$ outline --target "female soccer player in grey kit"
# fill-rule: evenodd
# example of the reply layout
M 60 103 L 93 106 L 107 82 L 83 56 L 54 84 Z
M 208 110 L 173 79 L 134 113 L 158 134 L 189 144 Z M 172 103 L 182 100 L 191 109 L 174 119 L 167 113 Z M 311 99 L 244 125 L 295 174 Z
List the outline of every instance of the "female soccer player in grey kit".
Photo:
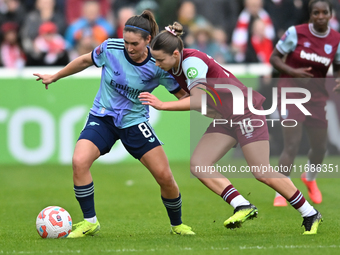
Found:
M 308 189 L 308 193 L 310 198 L 314 203 L 318 204 L 322 202 L 322 195 L 316 183 L 316 175 L 322 170 L 322 164 L 326 150 L 327 140 L 327 124 L 325 108 L 328 97 L 328 93 L 325 87 L 325 78 L 332 63 L 335 77 L 340 77 L 340 34 L 329 27 L 328 23 L 332 16 L 332 4 L 327 0 L 310 0 L 309 5 L 310 23 L 291 27 L 286 32 L 277 44 L 273 52 L 270 60 L 272 64 L 281 74 L 278 84 L 279 91 L 283 87 L 302 87 L 310 91 L 311 99 L 303 105 L 312 115 L 306 116 L 298 109 L 293 105 L 287 105 L 287 114 L 280 118 L 291 119 L 297 121 L 296 127 L 283 127 L 284 148 L 279 159 L 279 165 L 289 168 L 294 164 L 294 160 L 297 155 L 302 136 L 303 128 L 305 128 L 311 147 L 308 154 L 308 164 L 302 169 L 309 169 L 300 176 Z M 287 206 L 286 200 L 277 192 L 274 201 L 274 206 Z M 300 94 L 289 93 L 286 97 L 292 99 L 299 98 Z M 340 91 L 339 80 L 337 85 L 333 91 Z M 298 82 L 300 78 L 306 80 L 305 84 Z M 280 93 L 279 93 L 278 107 L 280 110 Z M 283 173 L 289 176 L 290 172 Z M 286 56 L 285 61 L 282 59 Z
M 50 84 L 62 78 L 81 71 L 94 64 L 98 67 L 102 67 L 102 71 L 100 87 L 89 114 L 88 120 L 76 144 L 73 157 L 73 177 L 75 194 L 84 215 L 84 220 L 74 226 L 75 228 L 67 238 L 76 238 L 95 234 L 101 229 L 96 216 L 94 204 L 94 185 L 90 170 L 92 163 L 100 156 L 107 153 L 119 138 L 130 154 L 137 159 L 149 170 L 160 186 L 162 200 L 167 210 L 171 225 L 171 233 L 181 235 L 195 235 L 190 227 L 183 224 L 181 218 L 181 208 L 182 202 L 180 192 L 171 172 L 168 161 L 161 144 L 148 121 L 149 114 L 147 106 L 141 104 L 138 98 L 139 93 L 143 91 L 151 92 L 160 84 L 164 85 L 168 90 L 179 98 L 186 94 L 169 74 L 155 66 L 155 61 L 151 56 L 150 50 L 147 45 L 159 30 L 153 15 L 150 11 L 145 11 L 140 15 L 131 17 L 125 24 L 123 39 L 109 39 L 105 41 L 90 53 L 80 56 L 54 75 L 44 74 L 33 74 L 45 84 L 46 90 Z
M 316 234 L 319 224 L 322 220 L 321 214 L 311 206 L 301 193 L 294 185 L 290 179 L 268 167 L 268 172 L 260 171 L 253 171 L 254 167 L 261 168 L 260 166 L 270 166 L 269 157 L 269 139 L 265 116 L 254 115 L 248 108 L 244 107 L 244 115 L 233 114 L 233 97 L 230 89 L 224 88 L 215 88 L 221 100 L 216 104 L 208 97 L 207 103 L 210 110 L 208 114 L 215 114 L 220 119 L 224 119 L 238 124 L 232 126 L 211 124 L 198 143 L 192 155 L 190 165 L 191 173 L 196 176 L 207 187 L 221 197 L 234 208 L 234 214 L 224 222 L 224 226 L 228 228 L 240 227 L 243 222 L 256 216 L 258 212 L 257 208 L 242 196 L 235 188 L 230 181 L 219 173 L 213 173 L 203 174 L 196 171 L 196 166 L 211 167 L 239 142 L 245 158 L 254 176 L 259 180 L 282 194 L 301 215 L 304 219 L 303 224 L 305 228 L 304 235 Z M 145 104 L 150 105 L 160 110 L 200 110 L 203 91 L 208 89 L 208 93 L 212 93 L 214 82 L 218 84 L 228 84 L 242 91 L 239 99 L 247 101 L 248 96 L 246 87 L 231 73 L 218 64 L 214 59 L 202 52 L 191 49 L 184 49 L 183 42 L 180 36 L 183 32 L 183 26 L 176 22 L 168 27 L 154 38 L 150 45 L 152 54 L 156 60 L 156 65 L 173 75 L 183 89 L 190 93 L 189 97 L 177 101 L 167 102 L 162 102 L 153 95 L 146 92 L 141 93 L 140 100 Z M 261 110 L 264 97 L 255 91 L 252 96 L 254 107 Z M 250 120 L 254 125 L 249 124 Z M 262 121 L 263 125 L 258 124 Z

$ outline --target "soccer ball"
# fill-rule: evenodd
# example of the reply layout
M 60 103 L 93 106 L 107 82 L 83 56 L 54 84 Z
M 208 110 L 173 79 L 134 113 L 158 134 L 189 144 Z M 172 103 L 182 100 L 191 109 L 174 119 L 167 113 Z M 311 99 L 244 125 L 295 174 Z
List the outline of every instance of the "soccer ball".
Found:
M 70 232 L 71 232 L 72 228 L 72 220 L 70 214 L 66 210 L 61 207 L 57 206 L 48 206 L 41 211 L 37 217 L 36 222 L 36 228 L 39 235 L 43 238 L 60 238 L 67 237 Z

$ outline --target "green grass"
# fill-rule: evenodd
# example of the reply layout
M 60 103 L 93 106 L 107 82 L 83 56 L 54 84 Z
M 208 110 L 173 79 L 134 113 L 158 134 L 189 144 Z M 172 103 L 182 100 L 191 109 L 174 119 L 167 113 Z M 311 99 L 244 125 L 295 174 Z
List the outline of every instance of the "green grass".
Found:
M 82 214 L 73 192 L 72 171 L 70 166 L 0 166 L 0 254 L 275 254 L 337 254 L 340 248 L 340 226 L 338 198 L 340 179 L 318 179 L 319 186 L 323 192 L 324 200 L 322 204 L 316 206 L 324 215 L 324 223 L 320 226 L 318 235 L 313 236 L 302 236 L 302 218 L 292 207 L 276 208 L 272 206 L 274 191 L 253 179 L 232 179 L 234 186 L 248 199 L 258 207 L 259 215 L 257 219 L 245 223 L 242 228 L 235 230 L 224 229 L 223 223 L 232 213 L 233 209 L 205 187 L 196 179 L 190 177 L 188 170 L 188 163 L 172 163 L 171 167 L 181 191 L 183 200 L 183 221 L 192 227 L 198 235 L 189 237 L 173 236 L 169 234 L 169 221 L 160 198 L 159 187 L 145 168 L 140 163 L 132 164 L 103 165 L 95 164 L 92 169 L 95 186 L 95 198 L 97 215 L 103 228 L 98 236 L 79 239 L 42 239 L 36 232 L 35 221 L 40 210 L 49 205 L 58 205 L 63 207 L 71 214 L 74 223 L 82 220 Z M 292 179 L 298 188 L 307 196 L 307 190 L 299 179 Z M 328 157 L 324 162 L 340 165 L 340 159 L 335 157 Z M 298 158 L 296 164 L 305 164 L 306 158 Z M 233 162 L 238 166 L 246 163 L 240 159 Z M 273 163 L 278 161 L 274 158 Z

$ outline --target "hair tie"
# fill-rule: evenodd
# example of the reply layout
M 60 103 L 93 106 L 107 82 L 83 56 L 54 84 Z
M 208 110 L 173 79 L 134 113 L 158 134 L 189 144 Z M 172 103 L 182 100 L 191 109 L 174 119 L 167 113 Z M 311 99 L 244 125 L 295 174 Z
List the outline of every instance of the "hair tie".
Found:
M 170 27 L 168 26 L 164 28 L 166 29 L 165 30 L 172 34 L 173 35 L 177 37 L 177 35 L 174 29 L 170 29 Z
M 146 30 L 136 26 L 130 25 L 125 25 L 125 27 L 133 28 L 138 29 L 142 31 L 147 32 L 149 35 L 150 33 L 150 32 Z

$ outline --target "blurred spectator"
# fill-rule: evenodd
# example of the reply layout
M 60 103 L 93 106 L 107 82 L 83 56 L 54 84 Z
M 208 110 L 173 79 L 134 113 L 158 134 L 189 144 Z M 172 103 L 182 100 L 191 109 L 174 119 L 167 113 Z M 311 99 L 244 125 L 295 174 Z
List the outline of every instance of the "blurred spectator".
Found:
M 48 21 L 53 22 L 57 26 L 57 30 L 59 34 L 63 34 L 66 26 L 65 20 L 63 14 L 55 10 L 55 0 L 36 0 L 36 9 L 30 12 L 25 19 L 23 26 L 21 30 L 21 37 L 24 50 L 28 58 L 27 65 L 34 65 L 35 60 L 31 64 L 31 60 L 35 59 L 34 41 L 39 34 L 39 27 L 44 23 Z
M 140 0 L 136 5 L 135 7 L 136 13 L 141 13 L 145 10 L 150 10 L 154 14 L 156 19 L 158 19 L 158 10 L 159 6 L 157 2 L 154 0 Z
M 88 1 L 92 1 L 90 0 L 65 0 L 66 20 L 69 25 L 73 23 L 79 19 L 83 16 L 82 12 L 82 8 L 85 2 Z M 94 1 L 98 2 L 100 8 L 99 9 L 100 16 L 101 16 L 106 19 L 109 19 L 110 11 L 110 0 L 96 0 Z M 123 1 L 117 1 L 120 2 L 125 2 Z
M 116 32 L 113 37 L 116 38 L 123 38 L 123 32 L 125 25 L 126 21 L 131 17 L 135 15 L 136 15 L 135 9 L 131 7 L 127 6 L 125 7 L 123 7 L 118 11 L 116 21 Z
M 191 28 L 194 39 L 194 43 L 187 46 L 190 48 L 196 49 L 203 52 L 212 57 L 218 62 L 222 64 L 222 63 L 226 63 L 225 57 L 224 57 L 222 49 L 221 50 L 220 45 L 215 42 L 213 35 L 214 31 L 213 27 L 207 25 L 205 26 L 195 27 Z
M 24 8 L 27 12 L 29 12 L 35 9 L 36 1 L 38 0 L 21 0 L 21 3 Z M 64 13 L 65 9 L 65 0 L 55 0 L 56 4 L 56 8 L 61 12 Z
M 135 8 L 135 7 L 139 2 L 141 0 L 119 0 L 113 0 L 112 7 L 113 13 L 115 17 L 117 17 L 119 10 L 120 10 L 125 7 Z M 170 0 L 168 1 L 172 1 L 174 0 Z M 160 0 L 163 1 L 165 0 Z
M 182 24 L 184 33 L 182 36 L 183 41 L 185 45 L 185 47 L 194 43 L 194 39 L 190 33 L 190 29 L 193 27 L 201 27 L 206 25 L 210 23 L 202 16 L 196 14 L 196 7 L 194 3 L 191 1 L 184 0 L 180 5 L 177 14 L 178 12 L 178 22 Z
M 3 66 L 9 68 L 14 68 L 18 69 L 23 67 L 24 66 L 26 61 L 25 58 L 24 54 L 20 46 L 19 40 L 18 37 L 18 24 L 11 22 L 7 22 L 1 25 L 1 32 L 3 35 L 3 40 L 0 47 L 1 48 L 0 53 L 0 61 Z
M 250 40 L 250 36 L 252 25 L 255 19 L 260 18 L 264 22 L 265 26 L 264 32 L 267 39 L 273 40 L 275 36 L 274 28 L 270 17 L 267 12 L 263 8 L 263 0 L 245 0 L 245 7 L 239 16 L 237 23 L 232 36 L 232 45 L 233 49 L 236 53 L 235 58 L 236 62 L 248 62 L 245 58 L 247 49 L 251 45 Z
M 291 26 L 296 25 L 298 24 L 298 20 L 299 12 L 296 8 L 295 4 L 295 0 L 264 0 L 264 9 L 267 11 L 270 16 L 274 26 L 276 36 L 273 42 L 275 44 L 282 36 L 287 29 Z M 287 18 L 288 13 L 289 14 L 289 18 Z M 308 15 L 308 10 L 307 13 Z
M 3 4 L 1 9 L 0 12 L 0 26 L 5 23 L 8 22 L 15 22 L 19 27 L 22 25 L 24 17 L 25 17 L 25 11 L 19 0 L 3 0 Z
M 225 30 L 228 35 L 231 35 L 233 30 L 236 25 L 238 15 L 242 9 L 241 9 L 237 3 L 239 1 L 231 0 L 214 0 L 210 1 L 204 0 L 191 0 L 195 3 L 197 10 L 197 14 L 203 16 L 215 27 L 219 27 Z M 231 41 L 228 39 L 229 43 Z
M 219 46 L 220 49 L 222 53 L 223 59 L 224 57 L 224 62 L 220 62 L 223 63 L 233 63 L 234 61 L 234 57 L 231 49 L 228 44 L 228 35 L 225 31 L 224 29 L 216 27 L 213 32 L 213 36 L 215 41 Z
M 181 0 L 156 0 L 158 4 L 157 17 L 158 17 L 157 22 L 159 26 L 159 29 L 162 30 L 167 26 L 171 24 L 173 24 L 174 21 L 178 19 L 177 12 L 179 8 Z
M 82 17 L 68 27 L 65 36 L 68 45 L 67 46 L 68 49 L 76 49 L 76 55 L 81 55 L 87 53 L 91 51 L 109 37 L 113 35 L 115 31 L 111 24 L 102 17 L 100 15 L 100 4 L 96 1 L 91 0 L 89 1 L 85 1 L 82 7 Z
M 34 41 L 34 54 L 30 57 L 34 57 L 34 65 L 66 65 L 69 61 L 68 54 L 66 50 L 66 44 L 64 39 L 61 35 L 57 33 L 57 29 L 56 25 L 52 22 L 44 22 L 39 28 L 39 35 Z
M 269 60 L 272 52 L 273 50 L 273 42 L 265 36 L 265 25 L 264 21 L 259 18 L 258 18 L 256 19 L 255 19 L 252 26 L 251 39 L 251 45 L 256 55 L 256 59 L 252 61 L 249 60 L 248 62 L 256 62 L 265 63 L 269 64 Z M 246 59 L 247 61 L 247 57 L 246 55 Z

